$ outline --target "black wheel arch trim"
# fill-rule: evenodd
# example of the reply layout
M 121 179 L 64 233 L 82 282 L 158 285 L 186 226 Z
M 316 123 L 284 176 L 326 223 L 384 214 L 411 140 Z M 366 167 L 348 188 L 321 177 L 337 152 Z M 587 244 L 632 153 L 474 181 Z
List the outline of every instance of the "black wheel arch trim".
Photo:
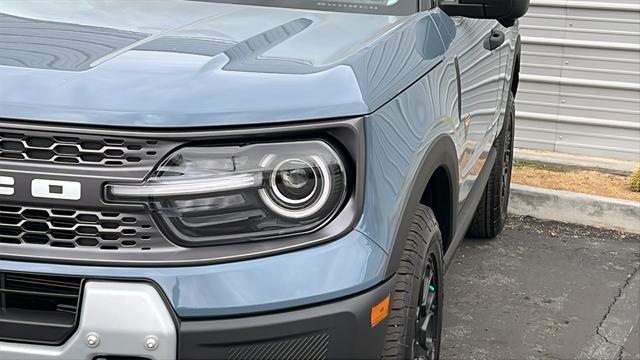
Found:
M 518 35 L 516 41 L 515 49 L 514 54 L 512 61 L 513 62 L 512 67 L 512 72 L 511 77 L 509 83 L 509 89 L 513 90 L 515 96 L 517 89 L 519 85 L 519 69 L 520 71 L 519 61 L 521 61 L 521 37 L 522 36 Z M 514 80 L 515 82 L 515 90 L 514 87 Z
M 454 143 L 451 137 L 447 134 L 442 134 L 435 139 L 426 152 L 420 167 L 414 176 L 410 191 L 407 197 L 407 201 L 402 208 L 402 213 L 393 237 L 393 244 L 389 256 L 389 260 L 386 273 L 385 278 L 391 277 L 395 272 L 399 266 L 404 246 L 409 230 L 409 225 L 417 208 L 420 203 L 422 196 L 433 175 L 437 169 L 442 168 L 447 172 L 449 180 L 451 206 L 450 207 L 449 216 L 453 230 L 452 235 L 457 228 L 459 183 L 457 151 Z M 443 239 L 443 242 L 453 244 L 453 239 Z M 451 246 L 446 251 L 453 250 Z

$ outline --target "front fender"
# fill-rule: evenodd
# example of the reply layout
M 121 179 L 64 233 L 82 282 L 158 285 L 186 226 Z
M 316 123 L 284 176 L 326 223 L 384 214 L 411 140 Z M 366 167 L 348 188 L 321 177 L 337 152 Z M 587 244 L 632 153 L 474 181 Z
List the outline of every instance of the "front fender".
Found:
M 446 72 L 453 70 L 440 65 L 393 100 L 377 111 L 365 117 L 364 123 L 367 148 L 364 212 L 357 229 L 378 244 L 390 257 L 386 271 L 387 277 L 395 272 L 408 230 L 408 225 L 432 175 L 440 166 L 445 170 L 449 179 L 451 228 L 454 228 L 456 215 L 458 210 L 458 155 L 463 139 L 458 139 L 456 132 L 460 125 L 456 110 L 456 91 L 443 91 L 449 79 L 456 79 Z
M 450 210 L 448 215 L 450 228 L 455 228 L 457 214 L 458 212 L 458 163 L 456 155 L 456 148 L 450 136 L 443 134 L 438 137 L 429 148 L 418 168 L 413 169 L 411 174 L 412 182 L 410 189 L 403 200 L 404 205 L 400 214 L 398 224 L 392 236 L 392 242 L 390 243 L 389 262 L 387 269 L 386 276 L 389 277 L 394 273 L 399 265 L 411 222 L 425 190 L 434 173 L 438 168 L 442 168 L 446 171 L 449 181 L 449 198 Z

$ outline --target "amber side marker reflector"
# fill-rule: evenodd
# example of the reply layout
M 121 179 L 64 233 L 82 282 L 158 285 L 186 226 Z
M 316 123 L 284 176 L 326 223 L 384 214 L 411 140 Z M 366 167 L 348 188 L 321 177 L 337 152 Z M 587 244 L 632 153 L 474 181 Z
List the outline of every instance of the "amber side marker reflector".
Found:
M 371 327 L 374 327 L 387 317 L 389 312 L 390 296 L 389 295 L 379 303 L 373 307 L 372 306 L 371 313 Z

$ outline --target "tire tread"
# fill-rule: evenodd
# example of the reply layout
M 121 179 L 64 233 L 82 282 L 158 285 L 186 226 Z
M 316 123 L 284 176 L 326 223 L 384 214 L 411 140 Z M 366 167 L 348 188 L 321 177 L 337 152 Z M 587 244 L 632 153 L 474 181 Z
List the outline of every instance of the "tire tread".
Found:
M 397 279 L 392 296 L 389 318 L 383 351 L 381 358 L 386 360 L 406 358 L 407 345 L 413 337 L 409 332 L 408 319 L 411 319 L 415 308 L 413 301 L 415 281 L 420 281 L 421 268 L 431 240 L 439 241 L 441 246 L 441 237 L 438 225 L 432 210 L 424 205 L 419 205 L 411 224 L 405 247 L 396 273 Z

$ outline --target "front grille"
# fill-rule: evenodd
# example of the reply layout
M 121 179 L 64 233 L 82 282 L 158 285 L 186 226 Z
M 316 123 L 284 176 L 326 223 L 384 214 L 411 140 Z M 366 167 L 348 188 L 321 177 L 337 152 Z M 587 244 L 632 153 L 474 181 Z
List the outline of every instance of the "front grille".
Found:
M 296 359 L 325 360 L 329 346 L 329 335 L 325 333 L 299 337 L 278 341 L 235 347 L 229 350 L 228 357 L 229 360 L 245 360 L 258 359 L 267 360 Z
M 54 276 L 16 273 L 0 271 L 0 340 L 56 345 L 63 343 L 73 332 L 77 324 L 83 279 L 74 277 Z
M 83 248 L 101 250 L 117 250 L 124 249 L 151 250 L 154 245 L 153 239 L 158 237 L 157 230 L 152 226 L 149 217 L 138 214 L 126 214 L 114 212 L 79 211 L 58 209 L 0 205 L 0 243 L 11 244 L 27 244 L 63 248 Z
M 168 129 L 162 131 L 107 128 L 11 121 L 0 119 L 0 244 L 0 259 L 57 263 L 120 266 L 187 266 L 225 262 L 273 254 L 310 244 L 309 239 L 297 236 L 268 239 L 257 245 L 251 242 L 237 243 L 222 243 L 210 246 L 191 247 L 186 239 L 180 244 L 164 236 L 170 225 L 156 219 L 157 208 L 141 202 L 116 202 L 104 198 L 105 185 L 111 183 L 141 184 L 170 153 L 184 146 L 209 145 L 216 146 L 244 141 L 240 133 L 201 131 L 191 130 L 184 132 Z M 312 240 L 319 242 L 325 239 L 326 233 Z
M 144 165 L 157 162 L 159 153 L 159 141 L 153 140 L 127 139 L 115 137 L 104 138 L 99 136 L 85 135 L 80 136 L 76 135 L 43 133 L 30 133 L 6 130 L 0 132 L 0 159 L 56 163 L 61 164 L 71 164 L 116 167 L 131 165 Z
M 5 194 L 0 194 L 0 258 L 41 259 L 57 262 L 124 263 L 158 263 L 183 250 L 164 237 L 152 219 L 152 214 L 142 204 L 118 204 L 106 202 L 102 197 L 103 185 L 110 182 L 140 183 L 166 155 L 182 143 L 173 139 L 166 138 L 150 138 L 144 133 L 127 133 L 89 128 L 70 128 L 14 124 L 0 125 L 0 178 L 9 179 L 9 185 L 3 187 Z M 81 199 L 73 199 L 55 196 L 60 187 L 49 185 L 48 194 L 34 196 L 34 180 L 75 183 Z

